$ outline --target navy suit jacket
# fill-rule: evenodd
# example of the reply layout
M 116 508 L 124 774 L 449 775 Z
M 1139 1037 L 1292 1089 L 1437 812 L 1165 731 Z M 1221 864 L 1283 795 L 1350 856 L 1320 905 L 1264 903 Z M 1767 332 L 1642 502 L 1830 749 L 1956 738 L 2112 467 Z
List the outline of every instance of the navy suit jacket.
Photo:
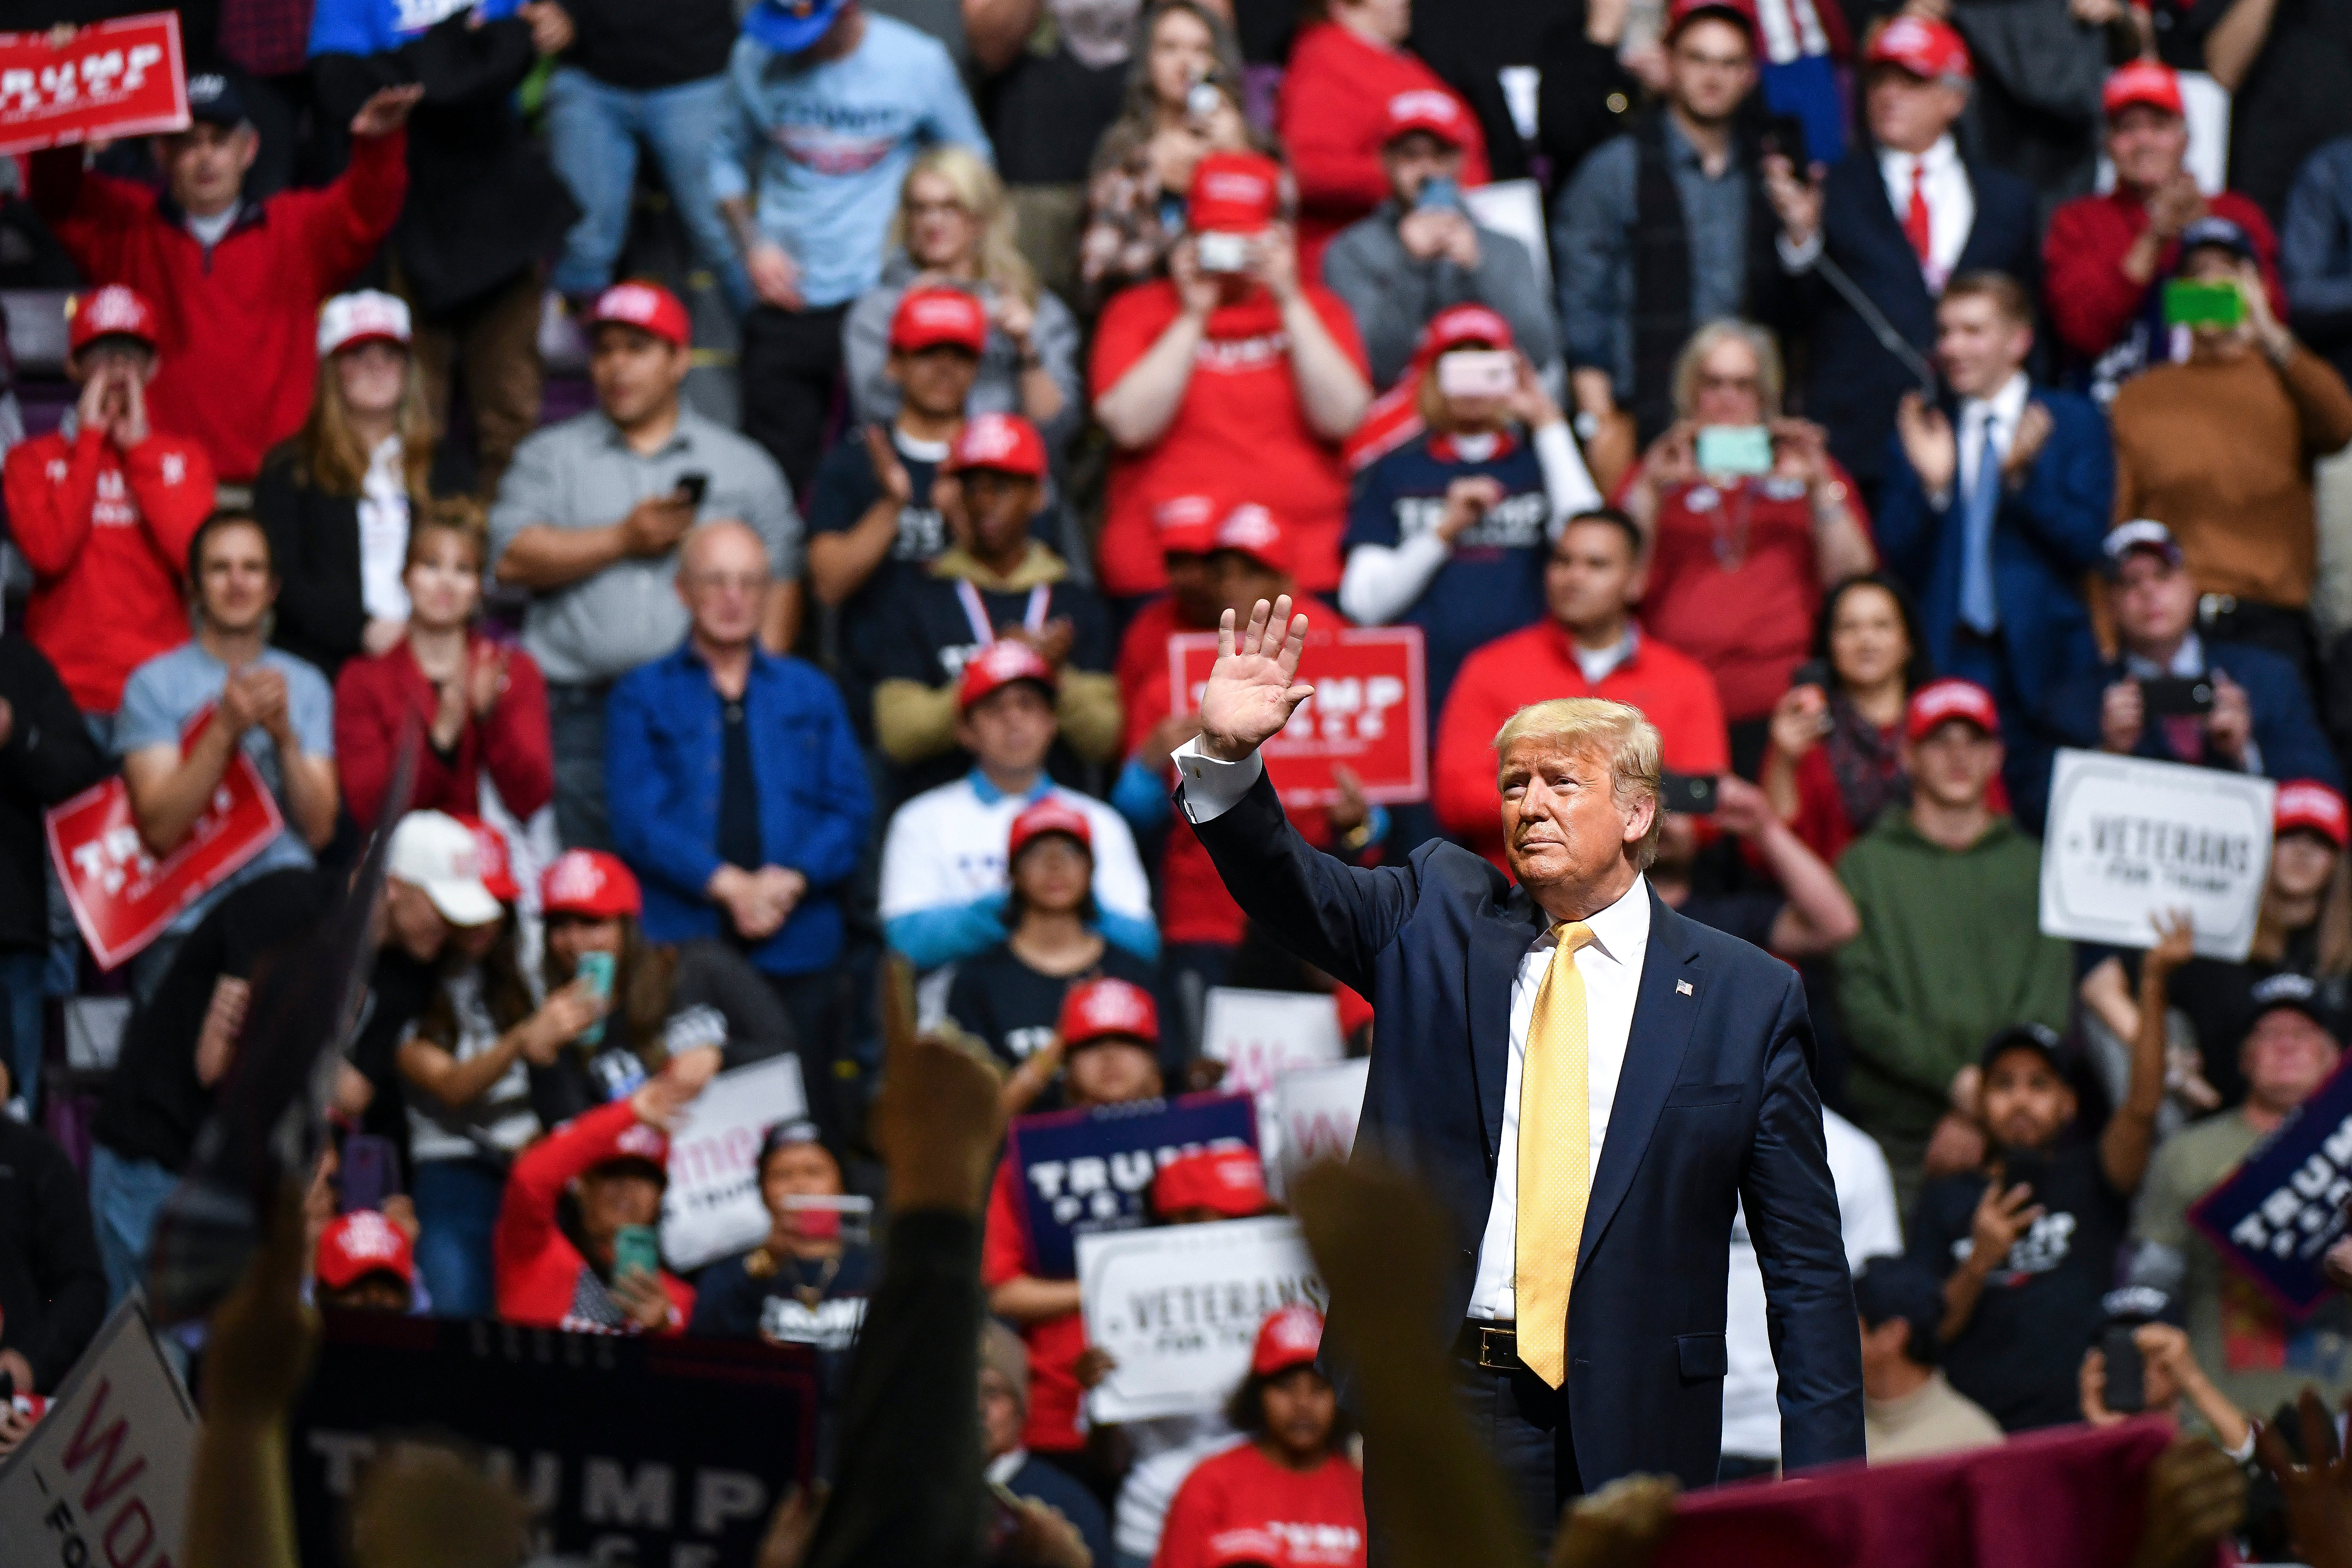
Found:
M 1991 546 L 1995 596 L 2011 679 L 2030 712 L 2038 711 L 2052 687 L 2090 668 L 2098 658 L 2081 584 L 2085 574 L 2100 566 L 2113 504 L 2116 459 L 2105 419 L 2095 405 L 2079 395 L 2035 387 L 2030 397 L 2049 408 L 2053 427 L 2019 489 L 2004 493 L 1996 513 Z M 1887 567 L 1905 582 L 1917 601 L 1931 658 L 1938 669 L 1949 669 L 1959 614 L 1964 527 L 1958 479 L 1942 509 L 1930 504 L 1895 436 L 1888 436 L 1886 477 L 1873 529 Z M 1958 438 L 1965 438 L 1953 406 L 1946 406 Z
M 1652 930 L 1625 1058 L 1587 1210 L 1570 1312 L 1566 1394 L 1579 1473 L 1588 1490 L 1630 1472 L 1672 1473 L 1691 1488 L 1713 1483 L 1719 1460 L 1728 1248 L 1736 1202 L 1742 1199 L 1763 1274 L 1780 1384 L 1785 1460 L 1792 1468 L 1863 1457 L 1864 1427 L 1856 1317 L 1810 1058 L 1812 1037 L 1797 973 L 1755 947 L 1678 916 L 1651 893 Z M 1450 1341 L 1462 1328 L 1492 1198 L 1506 1089 L 1511 993 L 1520 960 L 1549 922 L 1528 896 L 1482 858 L 1441 839 L 1423 845 L 1402 866 L 1357 868 L 1315 850 L 1289 826 L 1273 786 L 1262 777 L 1242 802 L 1195 830 L 1239 905 L 1292 952 L 1371 998 L 1380 1020 L 1357 1145 L 1415 1174 L 1444 1210 L 1454 1244 L 1436 1333 Z M 1342 1341 L 1348 1302 L 1333 1304 Z
M 2341 788 L 2340 769 L 2299 675 L 2291 662 L 2265 648 L 2210 639 L 2203 644 L 2207 672 L 2221 671 L 2246 691 L 2263 775 L 2277 780 L 2313 779 Z M 2044 711 L 2044 724 L 2058 743 L 2094 750 L 2101 745 L 2103 697 L 2107 687 L 2126 678 L 2121 660 L 2109 662 L 2063 683 L 2050 695 Z M 2149 719 L 2132 754 L 2160 761 L 2225 766 L 2218 758 L 2177 755 L 2168 745 L 2162 721 Z
M 1858 479 L 1873 485 L 1882 477 L 1896 401 L 1917 379 L 1879 343 L 1861 317 L 1814 270 L 1798 297 L 1811 317 L 1812 369 L 1803 412 L 1830 431 L 1829 450 Z M 1826 253 L 1913 347 L 1930 359 L 1936 336 L 1935 299 L 1928 293 L 1918 259 L 1889 200 L 1874 148 L 1862 144 L 1833 166 L 1825 180 L 1822 227 Z M 2039 232 L 2036 195 L 2029 184 L 2002 171 L 1972 159 L 1963 161 L 1975 200 L 1975 216 L 1955 272 L 1989 269 L 2008 273 L 2038 300 Z

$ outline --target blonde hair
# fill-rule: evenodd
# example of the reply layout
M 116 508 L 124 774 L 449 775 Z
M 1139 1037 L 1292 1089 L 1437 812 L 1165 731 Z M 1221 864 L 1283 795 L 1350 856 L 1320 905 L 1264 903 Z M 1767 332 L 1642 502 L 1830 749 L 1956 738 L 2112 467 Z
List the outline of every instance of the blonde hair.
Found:
M 319 359 L 312 405 L 305 422 L 291 443 L 297 479 L 330 494 L 352 500 L 361 495 L 371 456 L 352 426 L 337 368 L 338 353 Z M 421 503 L 429 496 L 429 479 L 436 433 L 425 396 L 420 371 L 412 351 L 407 356 L 400 402 L 394 413 L 394 429 L 402 444 L 403 485 L 413 502 Z
M 1734 318 L 1721 318 L 1704 324 L 1694 332 L 1676 358 L 1672 381 L 1673 400 L 1677 415 L 1687 417 L 1695 405 L 1701 369 L 1706 357 L 1726 342 L 1738 342 L 1748 346 L 1756 358 L 1759 398 L 1761 415 L 1767 419 L 1777 416 L 1781 411 L 1785 383 L 1783 363 L 1776 339 L 1767 328 Z
M 1499 761 L 1519 741 L 1541 742 L 1571 752 L 1606 755 L 1612 773 L 1613 796 L 1621 811 L 1643 799 L 1659 801 L 1662 770 L 1660 732 L 1640 710 L 1630 705 L 1599 698 L 1560 698 L 1520 707 L 1499 730 L 1492 742 Z M 1637 868 L 1646 869 L 1655 858 L 1664 816 L 1663 809 L 1654 809 L 1649 827 L 1633 850 Z
M 947 143 L 927 150 L 911 163 L 901 186 L 900 198 L 890 221 L 887 242 L 891 248 L 903 249 L 906 242 L 908 194 L 917 177 L 930 174 L 946 182 L 978 229 L 976 263 L 979 278 L 1003 292 L 1034 306 L 1040 289 L 1034 271 L 1016 244 L 1013 216 L 1001 178 L 976 153 L 960 144 Z

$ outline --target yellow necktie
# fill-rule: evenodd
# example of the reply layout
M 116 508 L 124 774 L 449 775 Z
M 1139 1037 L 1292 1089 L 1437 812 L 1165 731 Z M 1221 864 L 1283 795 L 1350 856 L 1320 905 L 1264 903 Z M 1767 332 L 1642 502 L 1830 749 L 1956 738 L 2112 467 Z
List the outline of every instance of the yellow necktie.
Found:
M 1565 1381 L 1568 1308 L 1591 1187 L 1587 1000 L 1573 954 L 1594 939 L 1588 925 L 1570 921 L 1555 928 L 1558 946 L 1539 984 L 1528 1028 L 1519 1100 L 1515 1282 L 1517 1358 L 1554 1389 Z

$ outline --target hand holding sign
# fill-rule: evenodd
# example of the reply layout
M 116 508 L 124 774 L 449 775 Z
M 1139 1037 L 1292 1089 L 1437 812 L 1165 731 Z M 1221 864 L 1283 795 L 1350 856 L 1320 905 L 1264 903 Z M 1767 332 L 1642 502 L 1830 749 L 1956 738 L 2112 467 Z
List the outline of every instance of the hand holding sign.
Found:
M 1295 680 L 1309 622 L 1305 614 L 1291 615 L 1292 599 L 1284 594 L 1270 605 L 1258 600 L 1246 626 L 1236 637 L 1234 611 L 1223 611 L 1218 636 L 1218 656 L 1201 701 L 1202 749 L 1223 761 L 1240 762 L 1282 730 L 1300 703 L 1312 694 L 1313 687 Z

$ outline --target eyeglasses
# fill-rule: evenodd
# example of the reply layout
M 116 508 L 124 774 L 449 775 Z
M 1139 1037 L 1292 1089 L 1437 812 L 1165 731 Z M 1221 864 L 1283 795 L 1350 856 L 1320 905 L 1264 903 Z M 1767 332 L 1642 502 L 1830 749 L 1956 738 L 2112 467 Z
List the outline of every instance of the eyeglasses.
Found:
M 763 591 L 770 578 L 763 573 L 729 574 L 706 572 L 690 574 L 688 581 L 696 589 L 709 589 L 753 594 Z

